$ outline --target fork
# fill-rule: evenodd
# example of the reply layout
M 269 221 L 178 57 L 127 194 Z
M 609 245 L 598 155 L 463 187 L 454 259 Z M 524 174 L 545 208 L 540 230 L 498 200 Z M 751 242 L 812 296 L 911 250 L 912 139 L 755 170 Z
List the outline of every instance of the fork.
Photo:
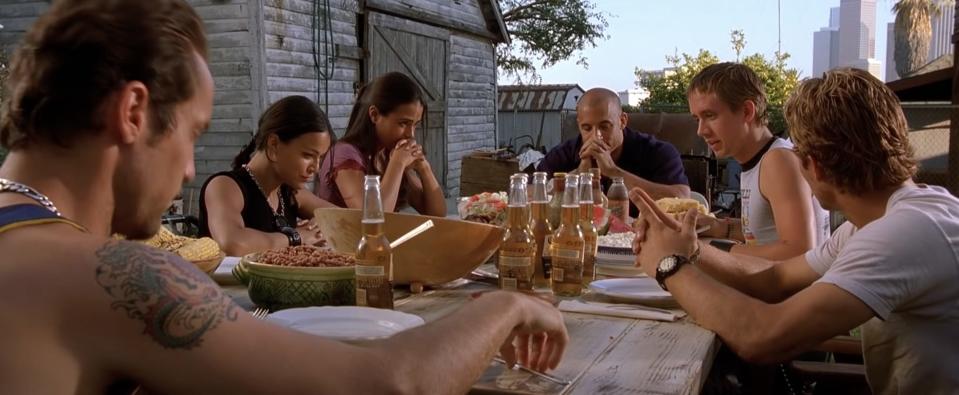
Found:
M 517 363 L 518 364 L 514 364 L 514 369 L 518 369 L 551 382 L 561 385 L 565 386 L 571 384 L 571 381 L 544 372 L 540 372 L 525 366 Z M 508 365 L 505 360 L 497 356 L 493 358 L 493 361 L 506 365 Z
M 269 313 L 269 309 L 262 307 L 256 307 L 251 313 L 252 316 L 257 319 L 265 319 Z

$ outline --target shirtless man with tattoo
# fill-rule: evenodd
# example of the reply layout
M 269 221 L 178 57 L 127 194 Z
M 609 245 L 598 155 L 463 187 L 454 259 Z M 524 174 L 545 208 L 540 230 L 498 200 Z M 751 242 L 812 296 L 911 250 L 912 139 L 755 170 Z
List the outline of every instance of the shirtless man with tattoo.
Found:
M 0 393 L 124 393 L 138 385 L 152 393 L 464 393 L 481 374 L 495 353 L 541 370 L 557 366 L 568 338 L 561 314 L 548 303 L 516 293 L 494 292 L 481 296 L 448 317 L 385 340 L 359 346 L 325 340 L 260 321 L 241 310 L 195 267 L 175 256 L 134 242 L 111 240 L 112 232 L 139 239 L 157 232 L 161 214 L 184 182 L 194 178 L 193 144 L 210 122 L 214 87 L 206 61 L 207 49 L 201 21 L 184 0 L 121 1 L 111 0 L 57 0 L 27 34 L 13 60 L 7 99 L 0 120 L 0 142 L 11 151 L 0 172 L 0 333 Z

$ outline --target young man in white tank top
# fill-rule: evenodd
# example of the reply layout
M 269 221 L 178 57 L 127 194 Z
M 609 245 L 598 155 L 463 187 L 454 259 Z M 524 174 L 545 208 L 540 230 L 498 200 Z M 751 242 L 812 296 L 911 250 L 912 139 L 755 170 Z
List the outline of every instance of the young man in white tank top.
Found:
M 956 394 L 959 387 L 959 268 L 959 199 L 941 187 L 918 185 L 911 180 L 918 167 L 909 140 L 907 122 L 895 93 L 867 71 L 841 67 L 801 82 L 785 105 L 784 113 L 796 146 L 792 153 L 800 160 L 802 176 L 824 206 L 842 213 L 847 220 L 826 242 L 807 252 L 781 261 L 720 252 L 697 239 L 695 211 L 690 210 L 680 222 L 661 212 L 650 197 L 637 190 L 641 214 L 637 221 L 637 263 L 663 286 L 698 325 L 715 332 L 727 346 L 746 361 L 764 364 L 787 361 L 829 339 L 861 326 L 866 377 L 872 393 L 884 395 L 927 394 Z
M 715 221 L 706 235 L 734 239 L 745 243 L 731 246 L 730 252 L 773 259 L 782 259 L 806 252 L 829 238 L 828 212 L 823 210 L 813 195 L 808 184 L 801 176 L 799 159 L 790 152 L 792 144 L 773 135 L 767 127 L 767 104 L 763 84 L 755 73 L 745 65 L 734 63 L 720 63 L 706 68 L 694 77 L 688 91 L 688 100 L 691 112 L 699 122 L 698 132 L 718 158 L 728 157 L 737 161 L 743 168 L 741 180 L 742 220 Z

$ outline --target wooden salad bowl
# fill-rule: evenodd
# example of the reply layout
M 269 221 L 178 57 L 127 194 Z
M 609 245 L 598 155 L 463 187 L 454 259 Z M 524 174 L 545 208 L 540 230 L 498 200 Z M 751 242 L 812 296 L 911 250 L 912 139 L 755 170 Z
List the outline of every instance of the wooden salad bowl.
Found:
M 437 285 L 449 282 L 465 276 L 488 259 L 498 250 L 505 232 L 503 228 L 491 225 L 446 218 L 403 213 L 385 213 L 385 231 L 387 239 L 392 241 L 428 220 L 432 220 L 435 224 L 432 228 L 398 246 L 393 252 L 394 284 L 412 284 Z M 321 208 L 316 210 L 314 219 L 330 246 L 338 252 L 355 254 L 361 235 L 362 210 L 341 208 Z

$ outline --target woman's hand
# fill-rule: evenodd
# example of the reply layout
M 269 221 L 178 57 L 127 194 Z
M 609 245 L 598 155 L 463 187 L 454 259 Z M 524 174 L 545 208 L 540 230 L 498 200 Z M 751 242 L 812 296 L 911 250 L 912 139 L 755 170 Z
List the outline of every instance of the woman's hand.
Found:
M 300 220 L 297 225 L 296 229 L 300 236 L 302 244 L 303 245 L 321 246 L 325 244 L 325 240 L 318 226 L 309 220 Z
M 404 169 L 410 167 L 417 159 L 417 151 L 422 152 L 421 148 L 413 140 L 407 139 L 399 141 L 394 147 L 390 154 L 390 158 L 389 159 L 390 163 L 396 163 Z

